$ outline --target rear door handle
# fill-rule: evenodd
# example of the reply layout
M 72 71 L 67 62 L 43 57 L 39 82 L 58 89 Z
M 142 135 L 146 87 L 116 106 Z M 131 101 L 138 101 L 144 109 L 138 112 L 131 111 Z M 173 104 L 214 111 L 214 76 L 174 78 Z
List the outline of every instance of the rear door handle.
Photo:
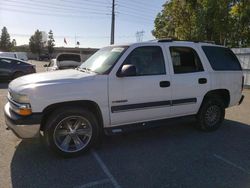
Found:
M 206 84 L 207 83 L 207 79 L 205 78 L 199 78 L 198 82 L 200 83 L 198 84 Z
M 160 81 L 160 85 L 159 83 L 160 87 L 169 87 L 170 86 L 170 82 L 168 81 Z

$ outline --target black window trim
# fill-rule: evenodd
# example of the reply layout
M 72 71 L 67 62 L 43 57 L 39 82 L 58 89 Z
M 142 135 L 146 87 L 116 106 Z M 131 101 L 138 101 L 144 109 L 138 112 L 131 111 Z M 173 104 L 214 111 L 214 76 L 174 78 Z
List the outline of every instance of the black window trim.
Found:
M 129 76 L 130 77 L 135 77 L 150 76 L 154 76 L 163 75 L 167 75 L 166 64 L 166 62 L 165 57 L 163 52 L 165 51 L 163 50 L 162 46 L 158 45 L 147 45 L 143 46 L 138 46 L 133 49 L 127 56 L 120 66 L 116 73 L 117 78 L 119 76 L 117 76 L 121 70 L 123 65 L 124 65 L 126 60 L 133 51 L 139 48 L 148 47 L 159 47 L 161 49 L 162 55 L 164 62 L 164 69 L 165 73 L 159 74 L 151 74 L 143 75 Z
M 189 74 L 203 72 L 205 71 L 204 66 L 201 60 L 201 58 L 199 54 L 198 52 L 197 54 L 197 50 L 192 47 L 188 46 L 178 46 L 180 45 L 176 46 L 175 45 L 173 46 L 169 46 L 168 49 L 169 47 L 169 51 L 171 62 L 171 64 L 173 69 L 173 73 L 175 74 Z M 193 50 L 199 59 L 202 67 L 202 70 L 191 72 L 176 73 L 175 73 L 174 68 L 174 67 L 171 54 L 171 49 L 172 47 L 181 48 L 188 48 Z

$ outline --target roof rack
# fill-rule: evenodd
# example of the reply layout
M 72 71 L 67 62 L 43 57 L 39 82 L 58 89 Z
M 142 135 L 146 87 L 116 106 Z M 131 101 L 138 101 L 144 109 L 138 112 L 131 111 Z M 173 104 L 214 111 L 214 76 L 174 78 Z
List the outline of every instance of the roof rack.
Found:
M 181 41 L 186 42 L 201 43 L 207 43 L 216 44 L 215 41 L 210 41 L 204 40 L 206 41 L 192 40 L 181 40 L 169 38 L 165 38 L 167 39 L 161 39 L 155 40 L 153 41 L 160 42 L 168 42 Z
M 171 42 L 175 41 L 175 40 L 171 38 L 167 38 L 165 39 L 158 39 L 157 42 Z

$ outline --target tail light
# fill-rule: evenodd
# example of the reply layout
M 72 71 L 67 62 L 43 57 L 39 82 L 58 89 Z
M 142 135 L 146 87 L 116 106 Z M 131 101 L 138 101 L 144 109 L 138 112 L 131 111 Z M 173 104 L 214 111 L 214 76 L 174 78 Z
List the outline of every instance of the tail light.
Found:
M 31 65 L 33 66 L 28 66 L 28 71 L 31 73 L 37 72 L 36 71 L 35 65 Z

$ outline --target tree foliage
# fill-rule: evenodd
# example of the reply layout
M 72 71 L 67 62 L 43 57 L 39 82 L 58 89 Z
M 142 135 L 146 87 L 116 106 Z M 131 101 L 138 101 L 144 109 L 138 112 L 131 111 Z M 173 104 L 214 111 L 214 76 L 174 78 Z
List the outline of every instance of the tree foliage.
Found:
M 42 32 L 38 30 L 36 30 L 34 34 L 34 35 L 31 36 L 29 40 L 29 47 L 31 52 L 39 55 L 39 57 L 43 48 L 42 36 Z
M 6 27 L 3 27 L 2 30 L 0 40 L 0 50 L 3 51 L 10 51 L 12 47 L 12 42 L 11 44 L 10 36 L 8 32 Z
M 48 39 L 47 46 L 48 52 L 50 55 L 51 57 L 51 55 L 54 51 L 55 41 L 54 39 L 52 30 L 50 30 L 48 34 Z
M 223 44 L 232 47 L 244 47 L 250 45 L 250 0 L 168 0 L 163 6 L 163 10 L 155 17 L 155 27 L 152 33 L 156 38 L 176 38 L 182 40 L 204 40 L 214 41 L 219 44 Z

